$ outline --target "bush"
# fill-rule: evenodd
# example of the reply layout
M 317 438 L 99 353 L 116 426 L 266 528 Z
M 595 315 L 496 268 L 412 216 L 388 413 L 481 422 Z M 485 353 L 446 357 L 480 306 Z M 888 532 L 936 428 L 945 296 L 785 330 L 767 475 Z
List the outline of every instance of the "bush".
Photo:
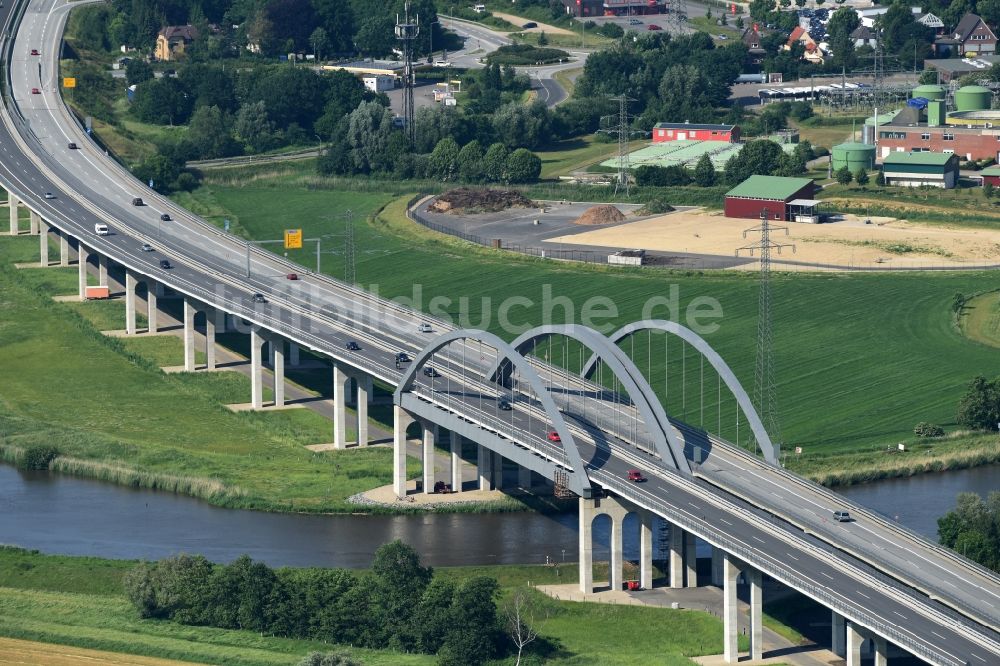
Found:
M 298 666 L 361 666 L 361 663 L 342 653 L 327 653 L 313 652 L 302 658 L 298 663 Z
M 651 215 L 662 214 L 672 212 L 675 210 L 665 199 L 657 197 L 646 203 L 638 212 L 643 215 Z
M 496 63 L 502 65 L 526 65 L 545 64 L 561 62 L 569 58 L 569 54 L 563 50 L 552 48 L 543 48 L 527 44 L 516 44 L 501 47 L 496 51 L 488 55 L 485 59 L 491 64 Z
M 52 460 L 61 454 L 55 446 L 37 445 L 27 448 L 19 463 L 21 468 L 28 470 L 47 470 Z
M 684 167 L 678 166 L 665 167 L 649 165 L 643 165 L 635 169 L 635 175 L 636 183 L 641 186 L 655 186 L 659 187 L 672 186 L 680 186 L 689 184 L 693 181 L 690 174 Z
M 945 434 L 943 428 L 938 425 L 925 422 L 919 422 L 914 429 L 914 434 L 919 437 L 932 438 L 941 437 Z

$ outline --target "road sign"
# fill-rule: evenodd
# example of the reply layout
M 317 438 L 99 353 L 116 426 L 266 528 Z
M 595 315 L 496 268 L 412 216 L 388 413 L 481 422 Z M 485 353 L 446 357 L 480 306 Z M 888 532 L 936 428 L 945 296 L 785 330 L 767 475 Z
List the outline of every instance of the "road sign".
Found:
M 64 88 L 76 88 L 76 77 L 64 77 L 63 84 Z
M 301 249 L 303 245 L 302 229 L 287 229 L 284 233 L 284 249 Z

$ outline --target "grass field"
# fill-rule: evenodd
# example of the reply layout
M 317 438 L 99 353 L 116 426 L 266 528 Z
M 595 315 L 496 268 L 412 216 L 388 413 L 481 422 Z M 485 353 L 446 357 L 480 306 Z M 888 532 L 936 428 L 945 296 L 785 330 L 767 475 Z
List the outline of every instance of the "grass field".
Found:
M 171 622 L 140 620 L 122 594 L 122 577 L 134 562 L 44 555 L 18 549 L 0 548 L 0 636 L 200 663 L 263 666 L 293 664 L 309 651 L 347 650 L 366 665 L 436 663 L 432 656 L 347 648 L 315 642 L 268 637 L 248 632 L 179 625 Z M 722 652 L 722 622 L 708 614 L 678 610 L 560 602 L 532 592 L 535 622 L 542 639 L 536 646 L 545 646 L 545 663 L 560 666 L 604 665 L 641 666 L 649 663 L 650 655 L 657 655 L 657 664 L 690 665 L 687 657 Z M 506 593 L 528 581 L 547 582 L 554 568 L 541 566 L 454 568 L 439 570 L 439 574 L 458 581 L 476 575 L 496 575 Z
M 565 140 L 547 149 L 537 153 L 542 161 L 542 167 L 541 178 L 545 180 L 555 179 L 563 175 L 568 175 L 575 171 L 581 171 L 593 164 L 598 163 L 616 154 L 618 149 L 616 142 L 597 142 L 594 135 L 589 135 L 581 138 Z M 630 143 L 630 150 L 636 149 L 646 142 L 634 141 Z
M 962 332 L 971 340 L 993 347 L 1000 347 L 1000 298 L 997 291 L 989 291 L 989 292 L 978 295 L 966 301 L 960 315 L 960 324 Z

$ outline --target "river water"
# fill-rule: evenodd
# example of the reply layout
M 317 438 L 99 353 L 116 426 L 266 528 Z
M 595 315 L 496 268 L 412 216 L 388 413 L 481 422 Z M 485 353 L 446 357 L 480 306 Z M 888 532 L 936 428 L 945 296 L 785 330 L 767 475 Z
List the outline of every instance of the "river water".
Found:
M 398 538 L 419 550 L 425 563 L 440 566 L 576 561 L 576 513 L 548 516 L 531 513 L 485 514 L 439 514 L 396 516 L 345 515 L 339 516 L 289 515 L 217 508 L 192 498 L 171 493 L 122 487 L 97 481 L 41 472 L 24 472 L 0 464 L 0 542 L 58 554 L 155 559 L 179 552 L 200 553 L 214 561 L 229 561 L 244 553 L 275 566 L 314 566 L 367 567 L 377 546 Z M 935 539 L 937 518 L 952 508 L 959 491 L 984 494 L 1000 489 L 1000 465 L 874 483 L 842 489 L 843 494 Z M 637 527 L 625 524 L 626 557 L 637 557 Z M 607 543 L 606 526 L 598 522 L 595 529 L 597 543 Z M 663 526 L 656 526 L 657 551 L 664 547 Z M 594 556 L 602 557 L 600 546 Z

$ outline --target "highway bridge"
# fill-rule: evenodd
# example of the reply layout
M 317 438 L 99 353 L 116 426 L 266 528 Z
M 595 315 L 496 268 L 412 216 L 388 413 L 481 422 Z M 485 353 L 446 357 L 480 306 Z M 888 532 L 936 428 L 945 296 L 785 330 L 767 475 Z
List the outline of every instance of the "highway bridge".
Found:
M 159 299 L 170 292 L 183 300 L 185 368 L 195 370 L 195 320 L 203 312 L 209 369 L 213 369 L 215 331 L 235 329 L 250 336 L 253 406 L 263 407 L 264 345 L 268 342 L 274 358 L 275 404 L 281 406 L 285 360 L 304 348 L 329 361 L 333 378 L 335 446 L 346 447 L 348 393 L 357 396 L 360 446 L 368 445 L 365 412 L 373 381 L 394 389 L 394 489 L 401 499 L 412 491 L 405 473 L 407 428 L 416 421 L 421 429 L 425 462 L 420 491 L 429 493 L 434 485 L 433 450 L 437 431 L 448 430 L 455 478 L 464 439 L 476 443 L 480 484 L 498 484 L 503 459 L 519 465 L 521 486 L 542 478 L 580 496 L 580 589 L 592 592 L 592 523 L 602 513 L 612 518 L 610 586 L 622 586 L 622 528 L 625 515 L 639 515 L 641 585 L 652 586 L 652 516 L 670 523 L 670 586 L 698 586 L 695 539 L 712 545 L 712 583 L 724 588 L 724 658 L 738 660 L 736 588 L 740 571 L 750 583 L 750 657 L 761 658 L 762 578 L 766 575 L 831 609 L 831 646 L 853 666 L 859 662 L 864 644 L 872 645 L 877 665 L 886 663 L 892 646 L 938 666 L 992 666 L 1000 662 L 1000 577 L 868 510 L 780 468 L 778 453 L 733 372 L 701 337 L 673 321 L 639 321 L 607 337 L 585 327 L 548 325 L 529 330 L 510 343 L 482 330 L 462 330 L 287 261 L 216 228 L 145 187 L 93 143 L 60 98 L 57 64 L 69 4 L 63 0 L 27 0 L 0 7 L 4 27 L 0 43 L 5 78 L 0 145 L 0 182 L 10 193 L 10 233 L 38 233 L 41 264 L 49 266 L 53 240 L 58 248 L 58 265 L 78 264 L 81 299 L 91 278 L 107 284 L 110 271 L 124 275 L 127 332 L 135 334 L 137 303 L 144 292 L 150 329 L 156 331 Z M 760 457 L 726 441 L 717 430 L 684 422 L 665 408 L 633 354 L 636 340 L 684 354 L 712 379 L 759 450 Z M 17 211 L 23 206 L 32 212 L 29 230 L 20 230 Z M 579 363 L 554 363 L 572 345 Z M 626 478 L 630 469 L 641 469 L 648 481 L 634 484 Z M 835 510 L 849 510 L 852 522 L 833 521 Z M 95 235 L 95 224 L 107 224 L 109 235 Z M 397 364 L 397 353 L 405 352 L 414 360 Z

